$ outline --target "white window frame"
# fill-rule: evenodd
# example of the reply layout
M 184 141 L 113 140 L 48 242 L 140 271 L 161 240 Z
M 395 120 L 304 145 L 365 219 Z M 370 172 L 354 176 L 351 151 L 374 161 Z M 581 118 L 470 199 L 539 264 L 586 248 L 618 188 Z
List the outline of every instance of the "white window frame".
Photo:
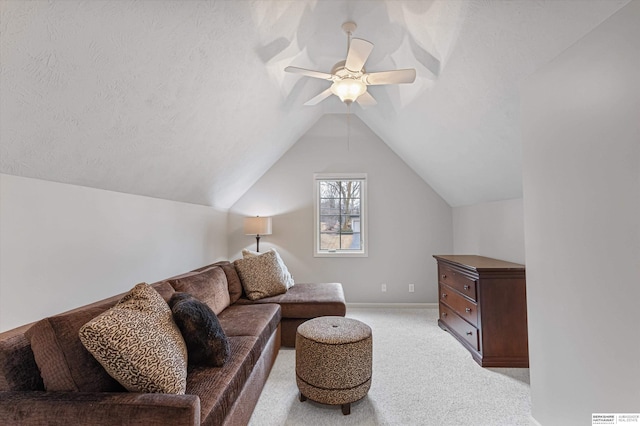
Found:
M 314 257 L 368 257 L 368 222 L 367 199 L 367 173 L 314 173 Z M 361 250 L 342 249 L 330 250 L 320 250 L 320 182 L 328 180 L 357 180 L 361 181 L 360 197 L 360 232 Z

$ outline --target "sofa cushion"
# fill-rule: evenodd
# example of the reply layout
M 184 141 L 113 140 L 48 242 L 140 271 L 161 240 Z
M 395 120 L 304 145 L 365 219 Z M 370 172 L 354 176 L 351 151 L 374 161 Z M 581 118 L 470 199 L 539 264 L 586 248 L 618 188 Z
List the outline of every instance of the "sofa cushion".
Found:
M 232 304 L 236 302 L 244 294 L 242 284 L 233 263 L 225 260 L 226 261 L 219 261 L 210 265 L 204 266 L 197 269 L 191 272 L 200 272 L 210 268 L 213 266 L 218 266 L 222 268 L 227 278 L 227 282 L 229 290 L 230 302 Z M 180 278 L 178 277 L 172 277 L 175 278 Z
M 230 300 L 231 304 L 235 303 L 243 294 L 243 288 L 235 267 L 234 264 L 228 261 L 222 261 L 214 264 L 221 267 L 225 273 L 227 280 L 229 292 Z
M 222 425 L 235 400 L 239 397 L 240 393 L 252 370 L 252 363 L 260 356 L 260 349 L 257 344 L 257 338 L 247 336 L 229 337 L 231 355 L 229 361 L 221 367 L 189 367 L 189 372 L 187 380 L 187 394 L 197 395 L 200 399 L 201 411 L 201 424 L 216 425 Z
M 78 333 L 82 325 L 106 311 L 109 307 L 95 307 L 83 309 L 78 311 L 46 318 L 38 322 L 25 333 L 30 341 L 35 360 L 43 380 L 46 391 L 108 392 L 125 390 L 120 384 L 110 376 L 92 355 L 85 348 L 80 341 Z
M 271 339 L 277 338 L 277 331 L 280 318 L 280 311 L 278 305 L 264 305 L 248 306 L 230 306 L 219 317 L 224 328 L 227 320 L 238 320 L 242 323 L 237 330 L 242 335 L 233 335 L 227 334 L 230 345 L 231 355 L 228 361 L 222 367 L 190 368 L 187 380 L 187 393 L 199 396 L 201 404 L 201 418 L 202 424 L 214 425 L 225 424 L 224 420 L 243 391 L 243 387 L 253 372 L 258 368 L 257 363 L 261 358 Z M 228 312 L 234 312 L 242 316 L 229 316 Z
M 177 278 L 173 278 L 168 280 L 176 291 L 188 293 L 205 303 L 214 311 L 216 315 L 223 311 L 230 303 L 230 298 L 226 275 L 221 267 L 217 266 L 216 266 L 197 272 L 188 273 Z
M 0 392 L 5 391 L 45 391 L 44 384 L 38 369 L 29 341 L 24 334 L 28 327 L 24 326 L 7 332 L 0 333 Z
M 151 287 L 157 291 L 162 297 L 164 300 L 168 302 L 175 292 L 174 288 L 168 283 L 163 281 L 164 282 L 160 282 L 152 284 L 151 283 Z M 120 296 L 124 298 L 124 294 Z
M 247 257 L 233 261 L 247 296 L 251 300 L 256 300 L 284 293 L 287 291 L 287 285 L 289 277 L 288 272 L 283 269 L 278 259 L 279 257 L 275 251 L 269 251 L 258 256 Z
M 280 307 L 276 304 L 266 304 L 240 305 L 234 304 L 223 311 L 218 318 L 226 334 L 229 338 L 235 336 L 249 336 L 258 337 L 263 344 L 270 336 L 278 327 L 281 320 Z
M 217 317 L 208 305 L 200 301 L 188 293 L 176 292 L 168 303 L 173 315 L 173 318 L 181 332 L 187 347 L 189 365 L 199 365 L 219 367 L 225 363 L 229 356 L 229 343 Z
M 308 319 L 320 316 L 344 316 L 346 312 L 346 306 L 343 289 L 341 283 L 322 283 L 318 284 L 306 283 L 298 283 L 283 294 L 252 301 L 246 298 L 242 298 L 237 301 L 235 305 L 260 304 L 279 304 L 281 308 L 282 318 L 295 318 Z
M 185 394 L 187 367 L 187 349 L 181 334 L 173 319 L 168 305 L 155 289 L 144 283 L 139 283 L 113 307 L 90 321 L 81 328 L 79 333 L 81 342 L 93 355 L 109 374 L 131 392 L 168 393 Z

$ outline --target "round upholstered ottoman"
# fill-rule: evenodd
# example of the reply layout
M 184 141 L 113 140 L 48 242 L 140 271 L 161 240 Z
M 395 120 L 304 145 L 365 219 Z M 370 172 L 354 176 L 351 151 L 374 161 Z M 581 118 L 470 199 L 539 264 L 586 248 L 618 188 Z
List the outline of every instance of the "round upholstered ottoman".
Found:
M 370 326 L 354 319 L 335 316 L 326 316 L 309 320 L 298 327 L 296 335 L 296 380 L 300 393 L 300 400 L 304 402 L 307 398 L 320 403 L 335 405 L 341 405 L 343 414 L 350 414 L 350 404 L 363 398 L 370 388 L 372 373 L 372 335 Z

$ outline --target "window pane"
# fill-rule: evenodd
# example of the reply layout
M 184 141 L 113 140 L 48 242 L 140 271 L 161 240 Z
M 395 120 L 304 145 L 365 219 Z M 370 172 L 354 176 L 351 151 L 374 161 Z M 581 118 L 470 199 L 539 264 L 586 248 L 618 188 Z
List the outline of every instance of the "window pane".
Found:
M 361 248 L 360 237 L 360 233 L 342 233 L 341 238 L 342 250 L 360 250 Z
M 340 209 L 338 208 L 326 207 L 322 207 L 320 210 L 320 214 L 321 216 L 334 215 L 336 216 L 340 214 Z
M 337 232 L 339 229 L 339 216 L 330 216 L 326 217 L 320 217 L 320 232 Z
M 353 174 L 354 179 L 349 179 L 346 175 L 344 179 L 336 179 L 326 180 L 316 177 L 317 181 L 316 215 L 317 219 L 316 226 L 317 250 L 328 252 L 361 252 L 366 251 L 366 245 L 362 243 L 361 234 L 364 230 L 362 225 L 364 212 L 362 210 L 364 203 L 362 192 L 365 188 L 365 180 Z
M 320 250 L 340 250 L 340 238 L 339 234 L 335 233 L 321 232 Z

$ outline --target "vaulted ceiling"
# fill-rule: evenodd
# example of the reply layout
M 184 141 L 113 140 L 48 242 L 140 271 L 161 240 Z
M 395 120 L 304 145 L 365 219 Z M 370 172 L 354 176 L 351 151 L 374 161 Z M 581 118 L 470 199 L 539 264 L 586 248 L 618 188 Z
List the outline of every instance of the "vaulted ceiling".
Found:
M 357 115 L 452 206 L 520 197 L 522 189 L 518 88 L 523 79 L 601 23 L 630 0 L 571 0 L 279 1 L 204 1 L 152 0 L 130 1 L 1 1 L 0 6 L 0 172 L 227 209 L 325 113 L 346 113 L 348 108 L 333 96 L 313 108 L 302 105 L 330 83 L 283 72 L 288 65 L 329 72 L 334 64 L 345 57 L 347 41 L 340 24 L 351 19 L 359 25 L 354 35 L 376 45 L 366 64 L 367 72 L 409 67 L 417 69 L 417 81 L 410 85 L 369 87 L 379 105 L 365 109 L 353 104 L 350 112 Z

